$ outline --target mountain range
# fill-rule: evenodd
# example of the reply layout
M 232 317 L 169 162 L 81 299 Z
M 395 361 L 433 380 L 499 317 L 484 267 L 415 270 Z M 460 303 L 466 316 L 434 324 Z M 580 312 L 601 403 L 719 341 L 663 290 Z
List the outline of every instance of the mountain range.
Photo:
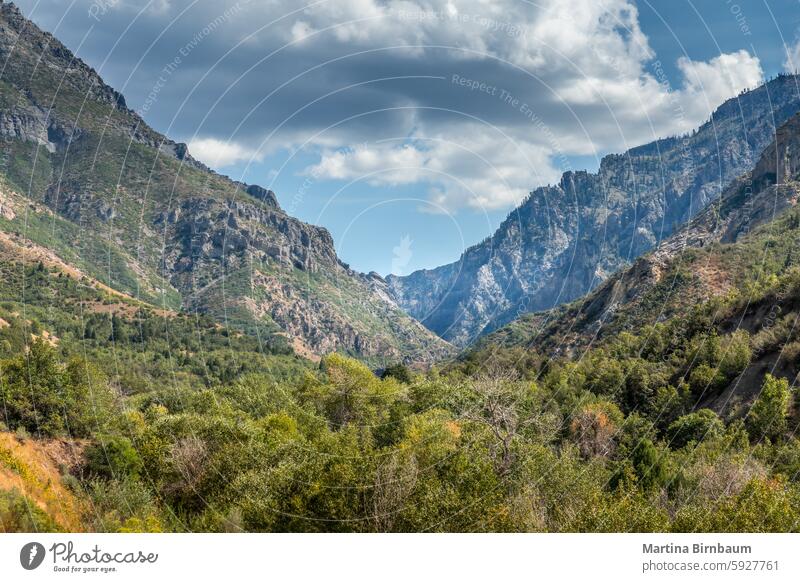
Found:
M 550 358 L 564 357 L 575 360 L 627 334 L 658 338 L 666 329 L 673 342 L 702 330 L 716 338 L 745 333 L 752 352 L 740 374 L 694 405 L 699 408 L 707 406 L 722 411 L 736 400 L 751 402 L 760 387 L 759 379 L 767 372 L 794 382 L 800 372 L 800 243 L 800 114 L 795 115 L 779 128 L 774 139 L 763 152 L 753 169 L 734 180 L 719 198 L 655 248 L 608 278 L 588 295 L 569 304 L 524 316 L 479 340 L 471 350 L 478 353 L 492 347 L 531 349 Z
M 535 189 L 506 219 L 492 236 L 465 251 L 455 263 L 402 276 L 388 276 L 387 281 L 394 298 L 403 309 L 448 341 L 462 347 L 523 314 L 547 309 L 579 298 L 663 240 L 718 197 L 732 180 L 751 170 L 763 149 L 773 140 L 777 128 L 800 109 L 800 83 L 797 76 L 782 75 L 721 105 L 706 123 L 690 134 L 664 139 L 602 158 L 598 172 L 572 171 L 564 173 L 558 184 Z

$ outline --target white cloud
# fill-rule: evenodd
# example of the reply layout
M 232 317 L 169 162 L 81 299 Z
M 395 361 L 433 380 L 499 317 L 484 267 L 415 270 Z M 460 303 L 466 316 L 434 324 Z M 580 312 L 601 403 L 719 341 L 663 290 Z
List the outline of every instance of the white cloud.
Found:
M 237 143 L 208 137 L 204 138 L 196 138 L 191 140 L 188 145 L 190 154 L 194 157 L 212 168 L 219 169 L 240 162 L 246 162 L 259 161 L 264 158 L 258 151 Z
M 396 142 L 352 148 L 323 148 L 320 162 L 306 171 L 321 177 L 341 180 L 366 179 L 375 185 L 426 184 L 432 202 L 453 211 L 459 207 L 504 208 L 513 206 L 537 185 L 558 181 L 562 169 L 554 161 L 572 155 L 594 155 L 604 151 L 618 151 L 667 135 L 689 131 L 704 121 L 721 102 L 764 80 L 759 60 L 744 50 L 718 56 L 706 62 L 682 57 L 676 62 L 684 80 L 672 88 L 660 68 L 654 69 L 655 55 L 639 25 L 637 8 L 627 0 L 553 0 L 538 10 L 519 2 L 460 1 L 457 11 L 450 1 L 392 1 L 379 5 L 371 0 L 352 0 L 326 4 L 302 14 L 318 30 L 334 22 L 345 23 L 336 28 L 335 39 L 349 45 L 384 46 L 391 27 L 391 42 L 410 44 L 435 44 L 466 48 L 502 59 L 520 68 L 550 89 L 550 94 L 516 96 L 548 124 L 532 125 L 518 109 L 516 119 L 498 121 L 488 128 L 472 121 L 425 123 L 415 118 L 404 130 L 414 128 L 418 141 L 400 146 Z M 560 118 L 547 115 L 554 102 L 569 113 Z M 509 107 L 497 100 L 486 115 Z M 474 55 L 470 58 L 479 63 L 483 57 Z M 346 20 L 361 18 L 357 25 Z
M 322 148 L 320 163 L 306 169 L 306 173 L 321 178 L 340 180 L 365 180 L 376 186 L 395 186 L 416 183 L 426 185 L 431 202 L 444 210 L 455 211 L 462 207 L 491 210 L 514 207 L 534 186 L 557 182 L 562 172 L 569 168 L 569 155 L 593 155 L 613 141 L 605 124 L 589 116 L 580 121 L 594 141 L 574 132 L 563 132 L 557 121 L 551 126 L 537 119 L 536 115 L 526 117 L 518 104 L 519 119 L 505 127 L 488 128 L 478 123 L 447 124 L 432 135 L 417 119 L 408 123 L 418 128 L 416 136 L 410 143 L 384 142 L 344 149 Z M 764 79 L 759 60 L 744 50 L 701 62 L 682 58 L 677 64 L 684 77 L 681 87 L 674 91 L 655 74 L 643 73 L 637 78 L 624 78 L 611 81 L 599 77 L 581 78 L 561 88 L 558 96 L 577 111 L 583 106 L 593 106 L 601 99 L 613 113 L 616 128 L 624 136 L 624 147 L 639 144 L 663 135 L 689 131 L 707 118 L 714 108 L 743 89 L 755 86 Z
M 397 146 L 373 146 L 361 145 L 343 150 L 329 151 L 323 153 L 320 162 L 314 166 L 307 168 L 306 173 L 321 178 L 344 180 L 365 177 L 371 184 L 390 185 L 395 186 L 419 181 L 429 160 L 426 153 L 409 144 Z
M 783 64 L 785 71 L 792 74 L 797 73 L 800 69 L 800 38 L 798 38 L 792 46 L 786 46 L 786 58 Z
M 298 20 L 292 25 L 291 30 L 291 40 L 294 42 L 301 42 L 315 32 L 308 23 L 300 20 Z
M 463 207 L 488 210 L 511 207 L 517 204 L 527 195 L 531 182 L 544 183 L 557 181 L 562 169 L 553 168 L 549 157 L 550 151 L 546 147 L 505 139 L 501 135 L 484 133 L 476 127 L 459 127 L 460 139 L 456 141 L 442 137 L 413 140 L 409 143 L 384 142 L 376 144 L 366 144 L 344 150 L 323 152 L 320 162 L 306 169 L 305 174 L 320 178 L 342 180 L 364 180 L 374 186 L 398 186 L 417 183 L 427 186 L 430 201 L 443 211 L 453 211 Z
M 154 0 L 148 5 L 148 10 L 153 14 L 158 15 L 162 15 L 166 14 L 170 12 L 172 8 L 170 0 Z
M 681 57 L 678 61 L 678 66 L 685 78 L 685 91 L 689 99 L 701 95 L 712 107 L 716 107 L 725 100 L 735 96 L 744 88 L 752 88 L 763 81 L 763 72 L 758 58 L 751 55 L 744 49 L 734 53 L 722 54 L 706 62 L 693 61 L 685 57 Z

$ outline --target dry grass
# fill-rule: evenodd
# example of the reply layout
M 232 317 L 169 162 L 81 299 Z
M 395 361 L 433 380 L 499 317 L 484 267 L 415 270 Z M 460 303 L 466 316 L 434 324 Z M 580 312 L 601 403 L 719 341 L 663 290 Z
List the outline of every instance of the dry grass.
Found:
M 32 439 L 21 440 L 9 433 L 0 433 L 0 490 L 19 490 L 52 518 L 64 530 L 73 532 L 82 531 L 80 502 L 63 484 L 61 476 L 61 467 L 68 468 L 79 463 L 83 443 L 58 440 L 39 441 Z

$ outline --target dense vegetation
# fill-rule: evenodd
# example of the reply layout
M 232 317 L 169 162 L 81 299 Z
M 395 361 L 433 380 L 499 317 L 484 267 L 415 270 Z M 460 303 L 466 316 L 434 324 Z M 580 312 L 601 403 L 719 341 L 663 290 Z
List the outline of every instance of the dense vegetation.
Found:
M 692 387 L 658 389 L 654 401 L 661 404 L 636 411 L 624 397 L 617 400 L 607 388 L 627 385 L 610 362 L 591 375 L 568 366 L 554 366 L 538 381 L 501 368 L 474 376 L 432 372 L 403 383 L 392 377 L 378 379 L 365 366 L 336 354 L 325 359 L 319 373 L 307 372 L 299 382 L 275 382 L 259 374 L 247 374 L 218 389 L 157 390 L 124 398 L 114 394 L 98 371 L 89 382 L 73 376 L 71 364 L 59 362 L 54 349 L 35 341 L 27 354 L 3 362 L 2 394 L 7 428 L 21 435 L 89 437 L 82 467 L 64 478 L 85 502 L 85 527 L 104 531 L 159 530 L 358 531 L 621 531 L 796 530 L 800 506 L 800 445 L 788 435 L 796 428 L 788 382 L 768 376 L 749 417 L 726 422 L 708 409 L 685 412 Z M 631 384 L 652 385 L 650 374 L 641 370 Z M 2 509 L 4 523 L 12 523 L 13 503 Z
M 269 348 L 203 320 L 136 307 L 38 264 L 26 268 L 26 303 L 0 303 L 0 384 L 4 429 L 15 434 L 19 443 L 66 439 L 82 444 L 80 462 L 63 469 L 62 481 L 79 501 L 82 528 L 104 531 L 737 531 L 797 531 L 800 514 L 800 444 L 794 436 L 798 424 L 796 395 L 785 379 L 761 373 L 753 402 L 731 402 L 717 413 L 701 406 L 746 371 L 754 357 L 754 338 L 744 331 L 719 332 L 712 317 L 722 306 L 715 301 L 687 315 L 631 333 L 623 332 L 575 360 L 553 360 L 519 348 L 491 347 L 444 368 L 417 374 L 400 365 L 389 367 L 380 378 L 358 361 L 332 354 L 315 367 L 276 346 Z M 54 520 L 17 489 L 0 496 L 0 522 L 4 531 L 60 529 Z M 800 278 L 790 267 L 778 282 L 787 297 L 796 295 Z M 13 454 L 0 446 L 0 469 L 25 473 Z
M 798 401 L 792 380 L 798 373 L 800 282 L 796 253 L 800 211 L 792 210 L 737 243 L 688 252 L 614 329 L 575 356 L 554 358 L 533 349 L 488 343 L 441 368 L 420 372 L 395 364 L 378 375 L 359 362 L 334 353 L 316 365 L 294 355 L 279 335 L 261 337 L 227 329 L 204 317 L 161 310 L 114 293 L 93 281 L 35 262 L 23 266 L 8 255 L 0 264 L 0 401 L 4 431 L 21 443 L 72 442 L 79 452 L 77 461 L 63 464 L 59 479 L 75 498 L 81 528 L 105 531 L 734 531 L 794 531 L 800 529 L 800 455 Z M 0 520 L 4 530 L 49 530 L 70 528 L 30 498 L 32 487 L 2 490 Z M 731 282 L 724 292 L 702 301 L 694 290 L 692 275 L 711 261 Z M 26 483 L 35 481 L 19 454 L 0 442 L 0 469 Z M 667 307 L 670 317 L 652 318 Z

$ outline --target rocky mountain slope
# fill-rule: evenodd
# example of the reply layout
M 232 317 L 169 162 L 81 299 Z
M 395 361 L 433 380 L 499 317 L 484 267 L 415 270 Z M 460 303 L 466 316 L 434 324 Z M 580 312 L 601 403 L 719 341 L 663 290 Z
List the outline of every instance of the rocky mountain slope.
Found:
M 800 342 L 800 205 L 800 113 L 779 128 L 775 141 L 766 148 L 753 170 L 731 183 L 719 200 L 710 205 L 673 236 L 623 270 L 612 276 L 586 297 L 571 304 L 544 312 L 529 314 L 478 341 L 479 349 L 492 346 L 533 348 L 548 357 L 560 355 L 576 357 L 624 333 L 657 336 L 666 325 L 676 327 L 676 333 L 692 334 L 692 327 L 707 328 L 722 336 L 741 330 L 748 332 L 753 356 L 745 372 L 720 396 L 726 403 L 736 389 L 751 389 L 757 384 L 748 380 L 747 374 L 757 376 L 766 371 L 793 379 L 800 370 Z
M 0 4 L 0 172 L 0 230 L 50 249 L 65 261 L 112 288 L 158 306 L 212 315 L 219 321 L 265 338 L 282 334 L 301 352 L 312 356 L 339 350 L 379 363 L 400 360 L 430 360 L 447 354 L 451 347 L 408 316 L 389 299 L 383 280 L 355 272 L 337 258 L 332 239 L 325 229 L 293 219 L 280 208 L 273 193 L 258 186 L 238 183 L 215 173 L 192 158 L 185 147 L 153 131 L 100 76 L 53 37 L 28 21 L 12 3 Z
M 557 185 L 538 188 L 501 225 L 491 238 L 468 249 L 457 262 L 431 270 L 419 271 L 403 277 L 389 276 L 388 285 L 400 306 L 446 340 L 462 346 L 528 312 L 546 309 L 579 298 L 637 257 L 651 249 L 714 200 L 732 180 L 752 168 L 759 154 L 774 139 L 775 129 L 800 109 L 800 80 L 794 76 L 781 76 L 718 107 L 710 120 L 690 135 L 664 139 L 603 159 L 597 173 L 567 171 Z

